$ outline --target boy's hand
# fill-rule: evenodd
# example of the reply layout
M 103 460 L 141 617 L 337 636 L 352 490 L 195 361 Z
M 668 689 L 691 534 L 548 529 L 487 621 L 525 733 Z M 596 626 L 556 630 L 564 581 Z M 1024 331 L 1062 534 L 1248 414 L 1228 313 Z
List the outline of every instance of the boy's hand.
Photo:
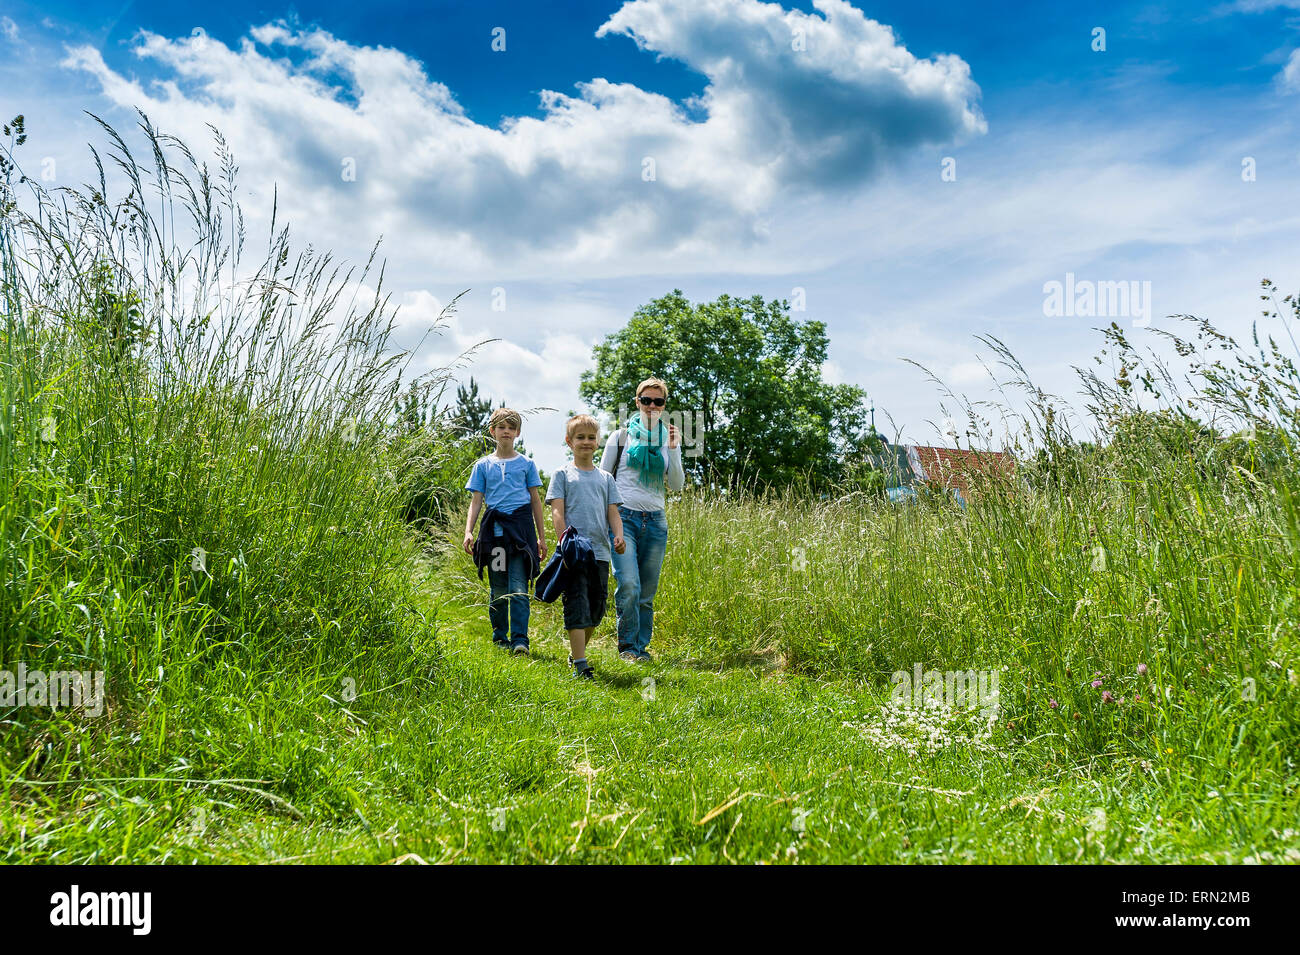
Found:
M 675 425 L 669 424 L 668 427 L 669 438 L 667 448 L 672 449 L 677 448 L 679 443 L 679 430 Z
M 468 555 L 473 556 L 473 545 L 474 539 L 472 533 L 466 532 L 463 542 L 463 548 Z
M 613 540 L 613 543 L 615 552 L 621 555 L 625 552 L 625 545 L 624 538 L 620 535 L 616 535 Z
M 539 560 L 545 561 L 547 554 L 547 546 L 545 541 L 539 541 L 538 548 Z

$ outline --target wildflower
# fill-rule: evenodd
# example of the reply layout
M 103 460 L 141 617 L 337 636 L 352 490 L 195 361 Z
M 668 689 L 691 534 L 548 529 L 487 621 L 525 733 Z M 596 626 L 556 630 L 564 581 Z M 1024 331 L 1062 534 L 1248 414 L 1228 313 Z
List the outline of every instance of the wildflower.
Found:
M 1135 695 L 1135 703 L 1139 703 L 1143 701 L 1140 695 Z
M 1167 747 L 1166 750 L 1166 754 L 1173 754 L 1174 751 L 1172 747 Z
M 1053 709 L 1059 709 L 1059 703 L 1053 698 L 1049 700 L 1049 707 Z
M 1138 675 L 1145 675 L 1148 671 L 1148 666 L 1144 663 L 1140 663 L 1137 668 Z
M 1101 688 L 1103 682 L 1101 679 L 1097 679 L 1091 682 L 1091 686 L 1096 689 L 1097 688 Z
M 259 449 L 257 445 L 253 445 L 248 448 L 250 453 L 255 455 L 259 453 Z
M 1152 767 L 1150 761 L 1146 760 L 1142 760 L 1140 766 L 1145 771 L 1150 771 Z
M 1082 718 L 1080 713 L 1076 711 L 1073 715 L 1073 719 L 1078 720 Z
M 1104 690 L 1102 696 L 1102 703 L 1110 703 L 1114 702 L 1114 698 L 1109 690 Z

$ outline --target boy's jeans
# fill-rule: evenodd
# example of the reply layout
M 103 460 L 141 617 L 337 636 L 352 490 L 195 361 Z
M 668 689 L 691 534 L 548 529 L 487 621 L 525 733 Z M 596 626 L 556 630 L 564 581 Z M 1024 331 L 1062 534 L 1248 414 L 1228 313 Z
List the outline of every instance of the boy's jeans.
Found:
M 612 564 L 617 582 L 615 597 L 619 651 L 645 652 L 652 636 L 653 620 L 653 602 L 657 589 L 667 541 L 667 524 L 665 511 L 639 511 L 620 506 L 625 544 L 625 554 L 612 553 Z
M 527 639 L 530 609 L 528 589 L 529 558 L 517 550 L 508 557 L 505 570 L 496 570 L 489 565 L 488 570 L 491 598 L 489 606 L 489 617 L 493 632 L 493 640 L 500 643 L 508 642 L 513 638 Z

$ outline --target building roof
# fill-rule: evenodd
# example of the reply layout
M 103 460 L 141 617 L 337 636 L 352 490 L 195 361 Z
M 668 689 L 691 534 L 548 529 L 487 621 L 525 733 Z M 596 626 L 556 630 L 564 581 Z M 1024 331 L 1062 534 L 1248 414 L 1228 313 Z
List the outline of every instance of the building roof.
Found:
M 1009 475 L 1014 471 L 1015 459 L 1010 453 L 923 446 L 908 446 L 908 456 L 912 471 L 918 480 L 937 484 L 958 490 L 964 498 L 969 498 L 970 477 L 975 474 L 994 474 Z

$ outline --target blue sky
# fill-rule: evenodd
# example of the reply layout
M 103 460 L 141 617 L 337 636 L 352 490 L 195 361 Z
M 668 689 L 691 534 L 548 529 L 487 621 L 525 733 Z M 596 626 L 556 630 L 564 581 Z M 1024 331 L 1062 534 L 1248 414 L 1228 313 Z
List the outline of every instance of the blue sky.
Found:
M 1300 0 L 1199 4 L 759 3 L 754 0 L 639 0 L 629 3 L 238 4 L 0 2 L 0 113 L 28 115 L 29 156 L 55 158 L 55 185 L 85 180 L 88 142 L 100 140 L 82 109 L 129 127 L 134 105 L 194 146 L 208 143 L 205 122 L 223 129 L 241 164 L 245 211 L 256 226 L 275 187 L 300 239 L 357 261 L 381 233 L 407 342 L 414 342 L 442 303 L 470 288 L 450 329 L 421 352 L 419 364 L 432 367 L 490 336 L 470 370 L 490 394 L 520 408 L 559 408 L 530 418 L 524 436 L 544 468 L 563 461 L 559 412 L 578 407 L 577 381 L 595 342 L 619 327 L 640 303 L 678 287 L 696 301 L 728 293 L 786 298 L 803 288 L 809 317 L 826 321 L 832 340 L 828 377 L 864 385 L 909 439 L 938 444 L 939 394 L 904 357 L 918 360 L 971 397 L 989 395 L 976 334 L 1002 337 L 1045 388 L 1073 395 L 1071 366 L 1088 362 L 1110 317 L 1044 314 L 1045 282 L 1131 282 L 1150 291 L 1152 326 L 1181 311 L 1207 316 L 1234 333 L 1248 333 L 1262 276 L 1293 292 L 1300 284 Z M 496 27 L 505 29 L 505 51 L 491 49 Z M 355 181 L 339 176 L 345 159 L 355 163 Z

